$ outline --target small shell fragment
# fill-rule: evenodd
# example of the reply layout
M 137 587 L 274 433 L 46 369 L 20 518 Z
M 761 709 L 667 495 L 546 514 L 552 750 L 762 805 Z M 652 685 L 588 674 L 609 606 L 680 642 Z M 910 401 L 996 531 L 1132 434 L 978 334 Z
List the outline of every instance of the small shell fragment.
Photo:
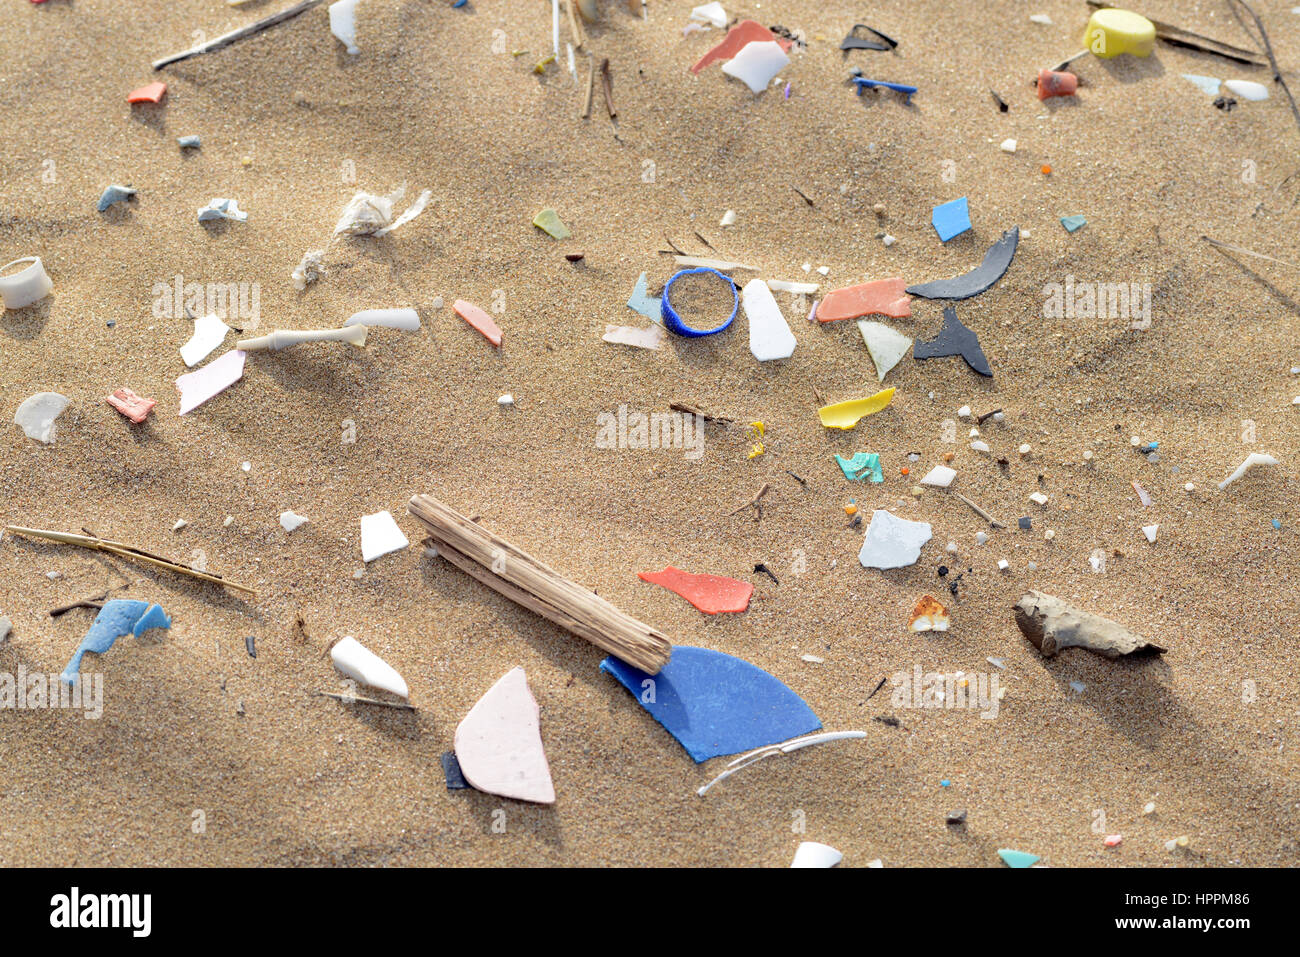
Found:
M 911 614 L 909 622 L 909 629 L 914 632 L 937 631 L 948 631 L 950 621 L 949 610 L 932 596 L 927 594 L 918 601 Z

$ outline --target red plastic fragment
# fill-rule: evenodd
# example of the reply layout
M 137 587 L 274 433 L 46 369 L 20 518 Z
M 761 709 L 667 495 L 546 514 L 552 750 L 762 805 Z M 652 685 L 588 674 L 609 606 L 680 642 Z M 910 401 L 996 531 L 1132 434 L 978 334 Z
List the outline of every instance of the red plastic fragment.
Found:
M 104 400 L 111 406 L 135 424 L 143 423 L 156 404 L 156 400 L 139 396 L 128 388 L 121 388 Z
M 502 341 L 502 331 L 488 314 L 479 307 L 464 300 L 457 299 L 453 304 L 453 309 L 464 321 L 477 330 L 495 346 L 500 346 Z
M 163 82 L 154 82 L 132 91 L 127 98 L 127 103 L 158 103 L 166 92 L 168 86 Z
M 668 565 L 662 572 L 639 572 L 638 577 L 645 581 L 660 585 L 681 596 L 702 612 L 713 615 L 722 612 L 742 612 L 746 610 L 753 592 L 753 584 L 721 576 L 689 573 Z
M 705 67 L 714 61 L 731 59 L 749 42 L 776 41 L 787 53 L 792 45 L 790 41 L 776 36 L 770 30 L 753 20 L 743 20 L 730 29 L 723 41 L 708 51 L 689 71 L 696 75 Z
M 1039 72 L 1037 84 L 1037 92 L 1039 100 L 1044 100 L 1050 97 L 1074 95 L 1078 85 L 1078 78 L 1075 74 L 1065 71 L 1060 72 L 1043 69 Z
M 817 306 L 816 318 L 820 323 L 857 318 L 871 314 L 881 314 L 897 318 L 911 316 L 910 299 L 906 293 L 906 284 L 902 278 L 897 277 L 864 283 L 830 292 Z

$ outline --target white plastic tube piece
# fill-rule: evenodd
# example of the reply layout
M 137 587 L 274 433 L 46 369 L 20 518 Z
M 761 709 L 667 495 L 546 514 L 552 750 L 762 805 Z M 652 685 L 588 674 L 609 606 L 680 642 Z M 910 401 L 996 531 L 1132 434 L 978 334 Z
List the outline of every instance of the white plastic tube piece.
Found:
M 358 0 L 339 0 L 328 7 L 330 29 L 333 35 L 346 46 L 348 54 L 355 55 L 361 52 L 356 43 L 355 11 Z
M 13 261 L 0 268 L 0 295 L 6 309 L 21 309 L 42 299 L 52 290 L 52 282 L 47 274 L 39 257 L 25 257 Z M 29 263 L 26 267 L 10 274 L 9 268 L 23 263 Z
M 416 331 L 420 329 L 420 319 L 415 309 L 407 308 L 398 309 L 380 309 L 364 310 L 354 313 L 344 324 L 344 328 L 355 326 L 379 326 L 407 331 Z
M 367 337 L 367 327 L 362 324 L 333 330 L 277 330 L 265 336 L 249 339 L 239 340 L 235 348 L 242 351 L 277 350 L 303 343 L 333 341 L 345 342 L 359 347 L 364 345 Z

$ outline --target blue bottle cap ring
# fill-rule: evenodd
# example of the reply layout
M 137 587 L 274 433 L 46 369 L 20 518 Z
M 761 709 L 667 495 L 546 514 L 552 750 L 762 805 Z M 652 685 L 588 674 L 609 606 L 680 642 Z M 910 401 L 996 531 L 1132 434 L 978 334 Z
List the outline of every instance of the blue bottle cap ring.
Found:
M 707 267 L 697 267 L 679 271 L 670 278 L 664 287 L 661 302 L 661 316 L 665 325 L 671 332 L 684 337 L 698 338 L 715 334 L 726 330 L 736 317 L 739 309 L 739 298 L 734 281 L 717 270 Z M 733 308 L 728 318 L 720 325 L 713 329 L 703 330 L 686 325 L 670 305 L 670 291 L 673 284 L 683 276 L 706 273 L 713 274 L 727 283 L 733 294 Z

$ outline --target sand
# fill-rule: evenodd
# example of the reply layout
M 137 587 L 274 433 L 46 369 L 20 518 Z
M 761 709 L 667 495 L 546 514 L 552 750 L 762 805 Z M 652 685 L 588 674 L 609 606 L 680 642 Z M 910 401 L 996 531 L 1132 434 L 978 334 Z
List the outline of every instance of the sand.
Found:
M 5 117 L 0 257 L 43 256 L 56 292 L 37 306 L 0 317 L 3 414 L 42 389 L 72 398 L 49 447 L 8 426 L 0 466 L 6 523 L 97 531 L 256 586 L 256 601 L 75 550 L 5 538 L 0 545 L 0 612 L 14 622 L 0 669 L 59 672 L 92 619 L 85 609 L 51 620 L 48 609 L 119 583 L 173 615 L 172 631 L 125 639 L 86 668 L 104 675 L 103 719 L 57 710 L 0 713 L 0 865 L 786 865 L 805 838 L 839 847 L 848 866 L 997 865 L 996 848 L 1031 850 L 1053 866 L 1296 864 L 1299 793 L 1293 676 L 1298 458 L 1295 269 L 1209 249 L 1202 233 L 1296 262 L 1296 125 L 1281 95 L 1221 113 L 1180 72 L 1267 80 L 1267 73 L 1161 45 L 1151 60 L 1081 61 L 1081 95 L 1040 105 L 1029 80 L 1078 48 L 1088 9 L 1081 3 L 878 3 L 870 23 L 901 42 L 896 53 L 839 53 L 838 42 L 863 11 L 850 2 L 726 3 L 727 13 L 804 31 L 809 45 L 762 96 L 711 67 L 695 79 L 686 70 L 721 34 L 681 34 L 690 2 L 651 1 L 645 23 L 612 2 L 587 46 L 611 61 L 618 118 L 579 118 L 587 68 L 531 70 L 550 49 L 549 4 L 360 3 L 356 58 L 330 37 L 323 7 L 229 49 L 166 68 L 163 104 L 129 108 L 126 93 L 154 79 L 149 63 L 285 4 L 52 2 L 0 10 L 0 101 Z M 868 737 L 766 762 L 696 797 L 725 761 L 698 766 L 598 665 L 602 654 L 423 553 L 406 499 L 428 491 L 672 637 L 743 657 L 787 682 L 833 730 L 863 728 Z M 996 376 L 981 380 L 956 359 L 904 360 L 888 377 L 895 401 L 848 433 L 821 428 L 815 406 L 877 391 L 876 377 L 854 322 L 809 326 L 806 303 L 778 293 L 800 344 L 789 361 L 757 364 L 741 317 L 726 335 L 645 352 L 601 342 L 606 323 L 647 324 L 623 305 L 643 269 L 654 293 L 674 270 L 667 245 L 758 265 L 760 277 L 841 285 L 901 274 L 910 284 L 960 273 L 1012 224 L 1028 232 L 1005 279 L 957 311 L 979 336 Z M 179 274 L 186 282 L 259 284 L 261 329 L 334 327 L 360 308 L 417 307 L 422 332 L 374 331 L 365 350 L 332 344 L 250 356 L 243 382 L 181 419 L 174 384 L 191 321 L 154 303 Z M 549 808 L 445 789 L 439 762 L 465 712 L 504 672 L 519 664 L 537 697 L 558 800 Z M 1170 650 L 1158 663 L 1110 662 L 1074 649 L 1044 661 L 1015 629 L 1011 605 L 1033 587 L 1117 620 Z M 433 189 L 429 210 L 390 236 L 331 244 L 324 278 L 299 294 L 288 276 L 305 251 L 322 247 L 354 190 L 387 191 Z M 738 420 L 707 431 L 705 452 L 597 448 L 599 413 L 663 411 L 683 400 Z M 898 708 L 877 682 L 900 671 L 991 673 L 999 657 L 1006 694 L 993 721 L 972 710 Z M 417 713 L 349 707 L 314 693 L 344 689 L 324 651 L 352 634 L 404 674 Z M 1045 284 L 1075 281 L 1151 283 L 1151 324 L 1044 316 Z M 864 570 L 843 505 L 932 522 L 935 536 L 914 567 Z M 669 565 L 754 581 L 750 611 L 710 618 L 635 574 Z M 1250 41 L 1223 3 L 1143 3 L 1146 13 L 1241 45 Z M 960 490 L 1011 526 L 976 546 L 981 520 L 946 492 L 908 490 L 948 450 Z M 363 567 L 358 519 L 386 508 L 413 546 Z M 975 229 L 944 246 L 928 224 L 932 205 L 968 195 Z M 945 635 L 909 635 L 906 617 L 925 592 L 950 603 L 954 627 Z M 858 98 L 844 81 L 849 66 L 920 87 L 909 108 L 890 94 Z M 502 308 L 500 352 L 450 311 L 454 298 Z M 134 428 L 102 400 L 121 385 L 160 401 L 147 425 Z M 832 456 L 879 451 L 886 483 L 849 486 Z M 1265 20 L 1286 69 L 1300 47 L 1300 20 L 1277 6 Z M 969 422 L 943 426 L 962 405 L 1007 416 L 981 428 L 993 456 L 967 449 Z M 203 228 L 194 211 L 217 196 L 237 197 L 249 221 Z M 889 323 L 916 338 L 938 331 L 942 304 L 915 299 L 912 318 Z M 1215 486 L 1251 450 L 1283 461 L 1220 492 Z M 98 194 L 113 181 L 138 188 L 138 202 L 96 214 Z M 574 233 L 556 242 L 529 224 L 549 204 Z M 966 572 L 954 601 L 935 572 L 942 563 Z M 747 460 L 752 420 L 766 423 L 766 454 Z M 1129 436 L 1160 443 L 1156 466 L 1130 449 Z M 276 521 L 289 508 L 311 520 L 289 536 Z M 762 509 L 728 515 L 769 482 Z M 1069 236 L 1057 220 L 1078 212 L 1089 225 Z M 174 138 L 195 133 L 203 148 L 183 154 Z M 955 808 L 969 812 L 965 830 L 944 827 Z

